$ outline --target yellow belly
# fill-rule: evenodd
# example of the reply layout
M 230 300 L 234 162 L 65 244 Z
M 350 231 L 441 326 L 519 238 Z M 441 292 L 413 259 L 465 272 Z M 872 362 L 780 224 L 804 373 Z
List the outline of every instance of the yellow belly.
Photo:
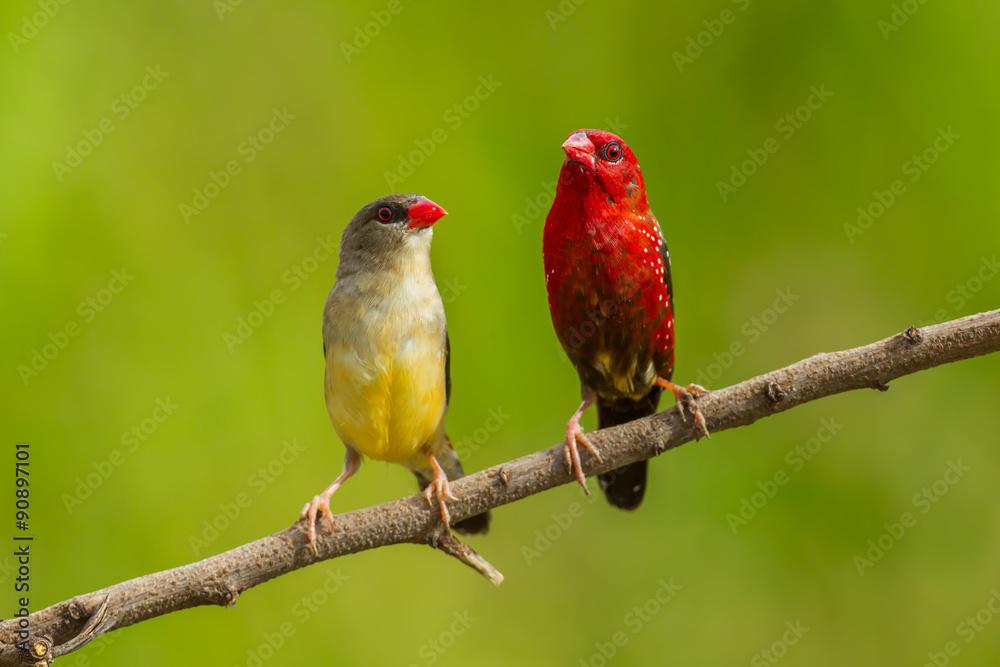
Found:
M 400 463 L 411 461 L 419 457 L 423 448 L 428 445 L 434 446 L 443 440 L 446 404 L 444 348 L 441 341 L 429 333 L 419 333 L 400 343 L 392 340 L 373 341 L 362 350 L 339 341 L 327 349 L 326 400 L 332 422 L 341 439 L 372 459 Z

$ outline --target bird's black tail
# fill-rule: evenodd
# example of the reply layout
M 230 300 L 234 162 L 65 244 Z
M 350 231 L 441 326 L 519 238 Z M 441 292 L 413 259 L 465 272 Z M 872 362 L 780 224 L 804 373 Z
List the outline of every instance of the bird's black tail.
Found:
M 640 505 L 644 495 L 647 478 L 647 460 L 642 460 L 599 475 L 598 481 L 610 504 L 623 510 L 634 510 Z M 638 400 L 625 398 L 612 400 L 598 398 L 597 403 L 599 429 L 626 423 L 647 416 L 656 412 L 662 390 L 659 386 L 654 386 L 646 396 Z
M 491 520 L 491 513 L 488 511 L 451 523 L 452 529 L 464 535 L 484 534 L 488 533 Z M 453 481 L 465 475 L 460 459 L 449 443 L 448 447 L 436 455 L 437 460 L 447 475 L 449 481 Z M 433 480 L 433 470 L 429 468 L 412 469 L 422 492 Z

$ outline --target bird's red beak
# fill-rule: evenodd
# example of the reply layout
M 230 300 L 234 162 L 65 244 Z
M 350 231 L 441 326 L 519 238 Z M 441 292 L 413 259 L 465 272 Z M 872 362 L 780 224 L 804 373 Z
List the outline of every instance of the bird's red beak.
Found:
M 565 151 L 567 160 L 580 163 L 587 166 L 592 169 L 595 167 L 595 147 L 584 132 L 580 131 L 570 135 L 562 145 L 563 150 Z
M 422 196 L 417 198 L 417 202 L 409 207 L 407 214 L 410 220 L 407 229 L 412 229 L 428 227 L 432 226 L 434 223 L 447 214 L 445 210 L 434 202 Z

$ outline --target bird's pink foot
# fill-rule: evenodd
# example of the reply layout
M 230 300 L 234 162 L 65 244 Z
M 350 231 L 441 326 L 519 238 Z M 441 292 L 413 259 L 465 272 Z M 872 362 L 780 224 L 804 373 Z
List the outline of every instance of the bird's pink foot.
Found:
M 685 388 L 661 377 L 657 377 L 656 384 L 671 391 L 674 395 L 676 408 L 681 417 L 682 421 L 686 421 L 685 410 L 692 414 L 696 426 L 710 440 L 710 436 L 703 413 L 696 404 L 697 397 L 707 394 L 708 390 L 696 384 L 690 384 Z
M 424 490 L 424 495 L 429 505 L 433 507 L 434 503 L 434 497 L 436 496 L 440 511 L 440 515 L 448 533 L 451 534 L 450 519 L 450 513 L 447 508 L 446 499 L 455 500 L 459 499 L 452 494 L 447 476 L 434 456 L 428 452 L 427 456 L 432 466 L 434 473 L 433 481 Z
M 566 439 L 564 445 L 564 455 L 569 469 L 583 489 L 586 495 L 590 495 L 583 472 L 577 442 L 581 443 L 599 462 L 603 459 L 586 436 L 579 422 L 583 413 L 592 402 L 585 399 L 579 408 L 567 424 L 566 431 Z
M 318 513 L 321 511 L 328 521 L 332 531 L 333 525 L 333 518 L 329 503 L 332 493 L 323 492 L 325 493 L 316 496 L 309 502 L 307 502 L 300 513 L 300 520 L 308 518 L 308 536 L 310 544 L 314 552 L 318 554 L 316 543 L 316 521 Z
M 349 446 L 345 455 L 343 470 L 336 480 L 322 493 L 314 497 L 311 501 L 306 503 L 300 513 L 300 520 L 308 518 L 308 525 L 307 532 L 310 545 L 315 554 L 318 555 L 316 540 L 317 536 L 316 525 L 317 516 L 321 511 L 328 521 L 332 531 L 333 525 L 333 516 L 329 505 L 331 497 L 343 483 L 359 469 L 361 462 L 360 454 Z

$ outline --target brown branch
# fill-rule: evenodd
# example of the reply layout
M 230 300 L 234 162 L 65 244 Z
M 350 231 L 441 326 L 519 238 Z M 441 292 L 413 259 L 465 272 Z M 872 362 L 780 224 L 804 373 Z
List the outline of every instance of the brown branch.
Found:
M 252 587 L 313 563 L 383 546 L 402 543 L 426 544 L 457 557 L 498 585 L 503 576 L 464 543 L 444 533 L 436 513 L 420 494 L 335 517 L 334 531 L 322 530 L 315 555 L 298 523 L 282 531 L 199 562 L 144 576 L 65 601 L 29 615 L 30 638 L 26 646 L 46 654 L 23 659 L 14 645 L 25 637 L 18 637 L 18 618 L 0 623 L 0 665 L 39 664 L 77 648 L 102 633 L 198 605 L 234 605 L 238 596 Z M 818 354 L 790 366 L 708 394 L 697 399 L 712 434 L 753 423 L 759 419 L 829 395 L 865 388 L 886 389 L 889 381 L 914 372 L 1000 350 L 1000 309 L 920 329 L 912 328 L 877 343 L 840 352 Z M 565 463 L 560 445 L 468 476 L 451 484 L 459 499 L 449 506 L 456 521 L 573 481 Z M 675 410 L 671 409 L 628 424 L 592 433 L 589 437 L 604 459 L 585 458 L 585 471 L 589 476 L 657 455 L 697 437 L 690 419 L 683 423 Z

